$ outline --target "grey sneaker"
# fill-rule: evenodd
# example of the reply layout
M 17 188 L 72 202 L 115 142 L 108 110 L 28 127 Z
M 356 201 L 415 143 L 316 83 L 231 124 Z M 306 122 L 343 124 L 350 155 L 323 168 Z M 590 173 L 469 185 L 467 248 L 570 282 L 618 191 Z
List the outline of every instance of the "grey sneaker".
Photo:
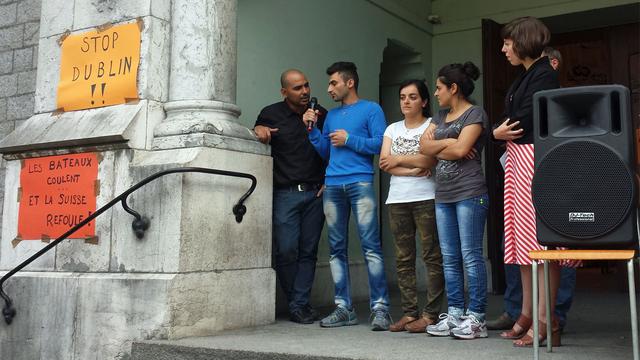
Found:
M 376 309 L 370 314 L 373 319 L 371 322 L 372 331 L 388 331 L 391 323 L 391 318 L 387 310 L 380 309 Z
M 324 318 L 320 322 L 320 327 L 337 327 L 344 326 L 357 325 L 358 321 L 356 313 L 354 309 L 350 310 L 340 306 L 337 306 L 335 310 L 330 314 Z
M 451 330 L 451 333 L 454 337 L 462 339 L 467 339 L 484 338 L 488 337 L 487 327 L 485 321 L 480 322 L 474 315 L 463 316 L 464 321 L 457 327 Z
M 452 330 L 460 325 L 460 320 L 446 313 L 438 315 L 440 320 L 437 324 L 429 325 L 425 328 L 427 333 L 433 336 L 450 336 Z

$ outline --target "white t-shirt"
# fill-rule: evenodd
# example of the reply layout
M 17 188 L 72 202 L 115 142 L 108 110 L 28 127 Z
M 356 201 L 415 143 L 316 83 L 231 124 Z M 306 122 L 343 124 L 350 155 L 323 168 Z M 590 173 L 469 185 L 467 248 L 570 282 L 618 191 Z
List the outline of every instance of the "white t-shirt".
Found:
M 388 197 L 385 204 L 416 202 L 417 201 L 431 200 L 435 198 L 435 183 L 432 177 L 399 176 L 391 175 Z M 392 142 L 390 151 L 391 155 L 410 155 L 419 153 L 419 141 L 421 136 L 431 122 L 431 118 L 428 118 L 420 127 L 412 129 L 406 128 L 404 120 L 396 122 L 388 126 L 383 136 L 390 138 Z

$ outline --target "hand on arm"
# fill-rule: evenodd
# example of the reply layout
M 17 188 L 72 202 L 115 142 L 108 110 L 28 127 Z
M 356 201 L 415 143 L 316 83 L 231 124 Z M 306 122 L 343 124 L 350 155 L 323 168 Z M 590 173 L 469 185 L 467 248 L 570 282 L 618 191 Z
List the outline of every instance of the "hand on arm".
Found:
M 397 166 L 401 166 L 411 168 L 416 167 L 425 169 L 429 169 L 436 165 L 437 160 L 434 157 L 421 154 L 414 154 L 412 155 L 400 155 L 396 156 Z
M 401 176 L 428 176 L 432 164 L 430 165 L 427 157 L 423 155 L 390 155 L 391 142 L 390 138 L 385 136 L 383 139 L 379 163 L 380 169 L 392 175 Z M 431 161 L 435 164 L 435 160 Z M 405 164 L 401 163 L 405 160 Z
M 339 147 L 340 146 L 345 146 L 348 138 L 349 138 L 349 134 L 344 130 L 342 129 L 338 129 L 330 134 L 329 133 L 330 142 L 331 140 L 331 145 Z
M 391 155 L 387 155 L 389 156 L 381 156 L 379 162 L 380 169 L 387 172 L 391 169 L 398 167 L 398 163 L 397 156 Z
M 472 147 L 470 151 L 464 157 L 465 159 L 470 160 L 471 160 L 477 157 L 478 155 L 478 153 L 476 149 Z
M 420 140 L 420 153 L 428 156 L 435 157 L 443 150 L 448 146 L 455 143 L 456 139 L 449 138 L 438 140 L 428 139 L 424 133 Z
M 258 125 L 254 127 L 254 132 L 256 135 L 259 141 L 265 144 L 266 144 L 270 143 L 272 134 L 278 131 L 280 129 L 276 128 L 270 128 L 266 126 L 260 125 Z
M 391 154 L 391 145 L 392 139 L 387 136 L 383 137 L 383 141 L 381 149 L 379 161 L 379 165 L 380 169 L 386 172 L 398 166 L 397 156 Z
M 456 139 L 449 139 L 435 140 L 435 133 L 436 125 L 431 123 L 422 135 L 420 139 L 420 153 L 427 156 L 434 157 L 448 145 Z
M 456 160 L 464 158 L 469 154 L 479 137 L 481 136 L 483 129 L 481 124 L 476 123 L 464 127 L 460 133 L 457 139 L 452 139 L 454 142 L 448 145 L 437 154 L 437 158 L 447 160 Z

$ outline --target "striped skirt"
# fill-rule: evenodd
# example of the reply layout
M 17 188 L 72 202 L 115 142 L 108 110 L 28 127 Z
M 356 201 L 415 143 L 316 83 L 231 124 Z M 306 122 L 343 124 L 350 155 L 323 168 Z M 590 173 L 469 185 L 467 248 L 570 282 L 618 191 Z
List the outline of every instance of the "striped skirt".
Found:
M 504 197 L 504 224 L 505 240 L 504 263 L 508 264 L 531 265 L 531 260 L 528 254 L 533 250 L 541 250 L 545 248 L 537 243 L 536 232 L 535 213 L 532 201 L 531 187 L 534 170 L 534 144 L 518 144 L 508 141 L 505 168 Z
M 529 256 L 530 251 L 547 249 L 537 242 L 535 210 L 533 206 L 531 190 L 534 168 L 534 144 L 518 144 L 508 141 L 505 168 L 504 199 L 504 225 L 505 239 L 504 264 L 531 265 L 532 261 Z M 581 261 L 560 261 L 562 266 L 576 267 L 581 265 Z

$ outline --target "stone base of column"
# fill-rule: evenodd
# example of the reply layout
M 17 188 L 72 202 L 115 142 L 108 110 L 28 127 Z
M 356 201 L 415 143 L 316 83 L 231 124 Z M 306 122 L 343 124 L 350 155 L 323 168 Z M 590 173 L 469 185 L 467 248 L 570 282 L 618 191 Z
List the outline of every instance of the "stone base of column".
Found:
M 21 272 L 7 282 L 7 291 L 13 298 L 18 313 L 12 324 L 0 326 L 0 355 L 2 359 L 24 360 L 43 359 L 125 359 L 130 355 L 132 341 L 149 339 L 177 339 L 182 337 L 211 335 L 221 330 L 273 323 L 273 296 L 268 296 L 276 285 L 272 269 L 249 269 L 250 270 L 214 271 L 181 274 L 115 273 Z
M 168 149 L 198 147 L 203 146 L 259 154 L 269 154 L 269 147 L 256 141 L 256 137 L 252 131 L 236 122 L 240 114 L 240 109 L 236 105 L 219 101 L 205 100 L 184 100 L 165 103 L 164 107 L 168 117 L 154 129 L 153 149 Z
M 151 182 L 129 196 L 129 206 L 151 220 L 143 239 L 137 239 L 131 228 L 133 218 L 118 205 L 96 219 L 97 243 L 87 243 L 80 239 L 67 240 L 6 282 L 6 292 L 13 300 L 17 313 L 11 325 L 0 324 L 0 359 L 28 360 L 37 359 L 128 359 L 131 341 L 149 339 L 175 339 L 185 337 L 212 335 L 222 330 L 267 324 L 275 320 L 275 273 L 271 267 L 272 157 L 213 148 L 191 148 L 153 151 L 119 150 L 102 152 L 98 175 L 100 182 L 98 208 L 141 180 L 161 170 L 178 167 L 203 167 L 253 174 L 257 179 L 257 188 L 245 202 L 247 211 L 241 223 L 237 223 L 231 208 L 252 185 L 249 179 L 198 173 L 170 174 Z M 16 200 L 5 204 L 0 259 L 0 276 L 46 244 L 37 240 L 24 240 L 12 245 L 17 229 Z M 5 196 L 14 199 L 20 185 L 20 160 L 7 161 Z

